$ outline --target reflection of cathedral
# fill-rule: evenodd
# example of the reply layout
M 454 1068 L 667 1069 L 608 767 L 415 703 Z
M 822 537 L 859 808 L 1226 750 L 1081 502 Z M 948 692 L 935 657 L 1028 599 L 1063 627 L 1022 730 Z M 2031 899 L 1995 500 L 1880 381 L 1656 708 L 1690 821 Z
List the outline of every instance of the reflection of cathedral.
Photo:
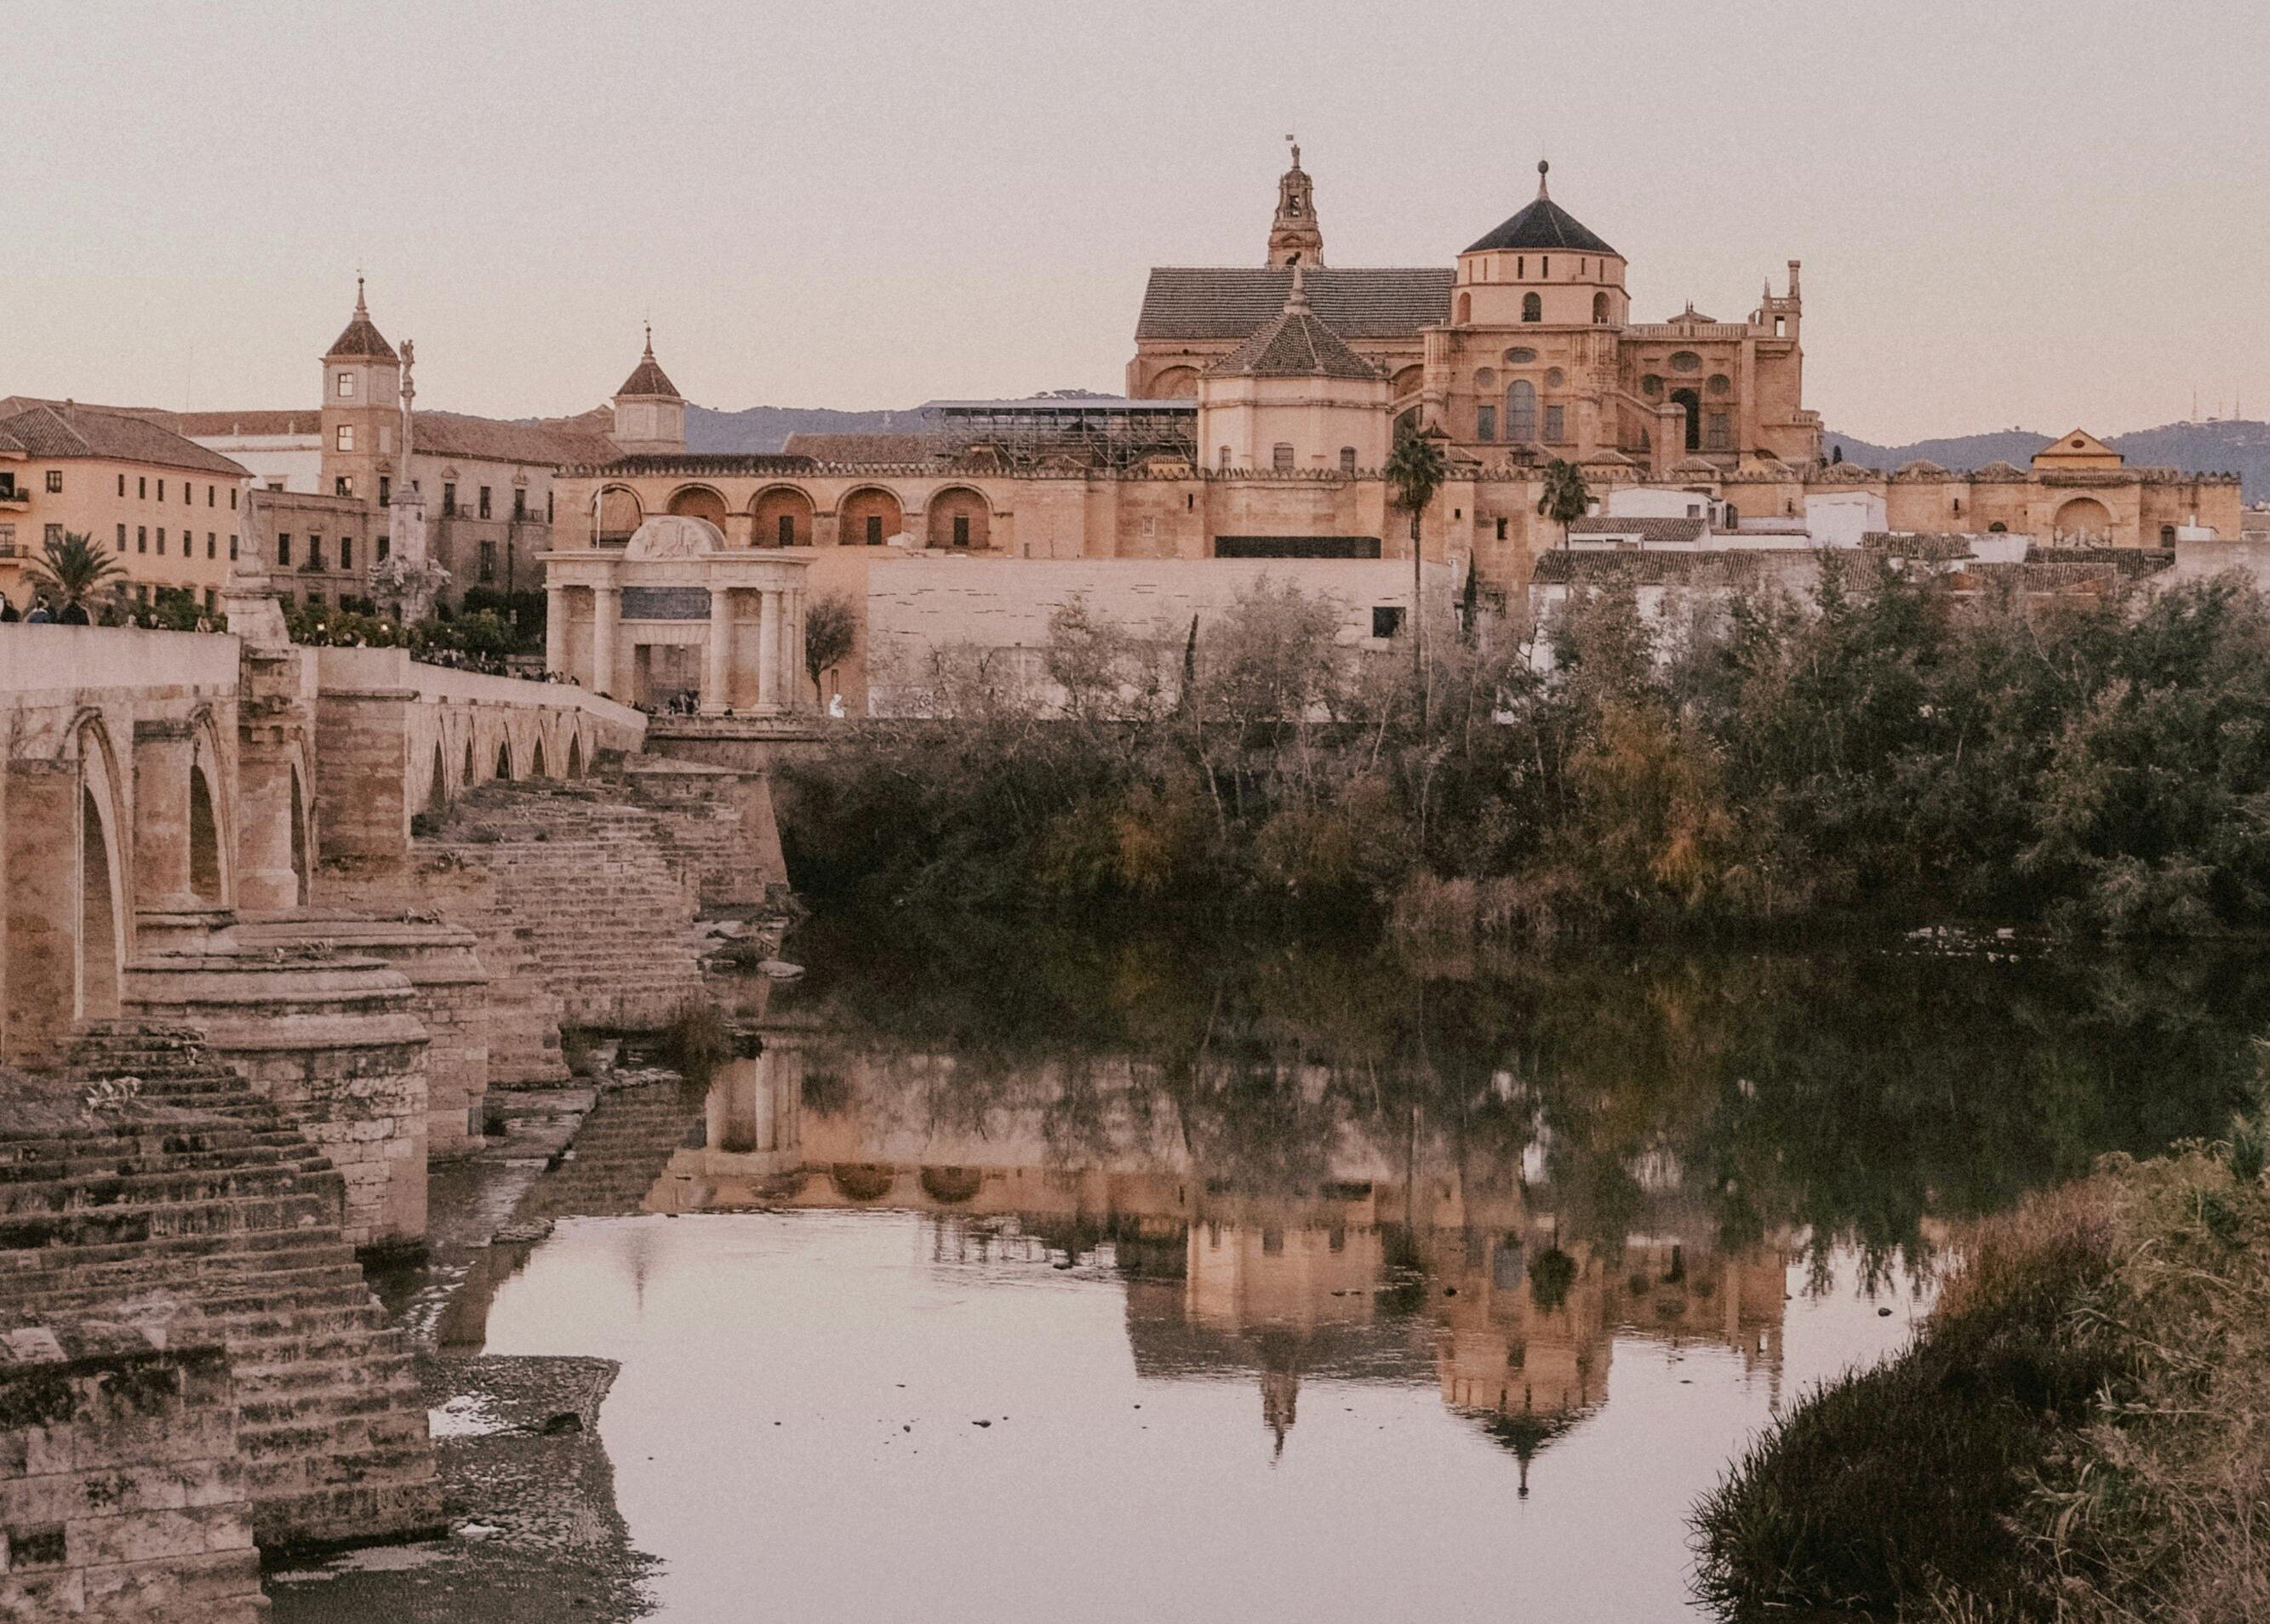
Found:
M 1259 1192 L 1213 1176 L 1196 1163 L 1176 1123 L 1107 1107 L 1104 1125 L 1077 1158 L 1050 1135 L 1058 1079 L 1016 1076 L 980 1121 L 942 1126 L 934 1086 L 954 1069 L 950 1057 L 819 1057 L 795 1036 L 776 1033 L 760 1057 L 729 1063 L 713 1081 L 701 1123 L 648 1191 L 649 1212 L 863 1208 L 924 1211 L 990 1256 L 1006 1238 L 1023 1236 L 1035 1259 L 1107 1253 L 1125 1283 L 1127 1330 L 1139 1373 L 1166 1381 L 1248 1373 L 1258 1383 L 1260 1418 L 1280 1451 L 1296 1424 L 1304 1381 L 1436 1384 L 1444 1404 L 1520 1457 L 1524 1489 L 1532 1457 L 1605 1402 L 1617 1342 L 1717 1345 L 1774 1382 L 1780 1368 L 1785 1259 L 1774 1246 L 1721 1254 L 1705 1212 L 1665 1211 L 1657 1228 L 1612 1252 L 1561 1235 L 1548 1191 L 1510 1175 L 1472 1181 L 1455 1157 L 1407 1145 L 1384 1154 L 1346 1133 L 1326 1180 L 1305 1190 Z M 1115 1073 L 1124 1094 L 1144 1086 L 1135 1066 Z

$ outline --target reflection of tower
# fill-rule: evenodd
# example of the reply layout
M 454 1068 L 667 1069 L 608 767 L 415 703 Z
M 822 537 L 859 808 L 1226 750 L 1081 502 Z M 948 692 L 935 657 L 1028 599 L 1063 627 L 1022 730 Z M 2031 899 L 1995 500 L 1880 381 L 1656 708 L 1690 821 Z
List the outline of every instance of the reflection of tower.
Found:
M 1299 1372 L 1300 1338 L 1291 1332 L 1273 1329 L 1262 1331 L 1256 1339 L 1261 1360 L 1261 1388 L 1264 1421 L 1275 1436 L 1274 1454 L 1281 1457 L 1287 1435 L 1296 1420 L 1300 1376 Z

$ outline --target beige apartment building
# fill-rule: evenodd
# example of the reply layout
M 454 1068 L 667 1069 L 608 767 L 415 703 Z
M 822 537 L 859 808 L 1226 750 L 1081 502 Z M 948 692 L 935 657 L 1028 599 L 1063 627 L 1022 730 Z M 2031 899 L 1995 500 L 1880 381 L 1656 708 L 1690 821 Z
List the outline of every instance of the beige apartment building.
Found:
M 213 610 L 240 542 L 240 517 L 247 474 L 241 465 L 133 412 L 13 396 L 0 400 L 0 593 L 21 611 L 31 599 L 25 567 L 48 542 L 71 533 L 85 533 L 120 565 L 124 590 L 145 603 L 172 588 L 189 593 L 202 608 Z

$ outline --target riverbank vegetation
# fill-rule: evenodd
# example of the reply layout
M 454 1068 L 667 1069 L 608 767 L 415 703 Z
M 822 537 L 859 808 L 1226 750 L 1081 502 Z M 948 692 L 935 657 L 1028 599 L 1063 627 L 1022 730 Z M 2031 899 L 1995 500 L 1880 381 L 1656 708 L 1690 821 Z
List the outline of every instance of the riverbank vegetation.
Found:
M 2207 934 L 2270 923 L 2270 607 L 2251 586 L 2222 579 L 2090 607 L 2044 609 L 2014 595 L 1958 597 L 1858 554 L 1829 556 L 1816 596 L 1753 591 L 1665 618 L 1643 614 L 1632 590 L 1578 592 L 1542 634 L 1555 674 L 1540 676 L 1522 647 L 1432 628 L 1422 682 L 1410 661 L 1356 652 L 1336 604 L 1266 582 L 1206 627 L 1128 627 L 1069 604 L 1027 661 L 1004 651 L 947 650 L 918 674 L 919 716 L 864 721 L 784 779 L 783 827 L 802 889 L 877 901 L 1009 910 L 1130 901 L 1220 911 L 1292 911 L 1436 938 L 1469 932 L 1517 938 L 1756 929 L 1829 917 L 1919 923 L 1964 917 L 2111 935 Z
M 1743 1459 L 1698 1513 L 1701 1590 L 1727 1617 L 1804 1616 L 1937 1620 L 1959 1624 L 2096 1624 L 2153 1618 L 2177 1624 L 2232 1624 L 2270 1617 L 2270 1194 L 2263 1187 L 2264 1124 L 2259 1112 L 2235 1119 L 2229 1138 L 2140 1162 L 2111 1156 L 2096 1174 L 1980 1225 L 1931 1323 L 1912 1349 L 1886 1364 L 1829 1384 L 1797 1405 Z

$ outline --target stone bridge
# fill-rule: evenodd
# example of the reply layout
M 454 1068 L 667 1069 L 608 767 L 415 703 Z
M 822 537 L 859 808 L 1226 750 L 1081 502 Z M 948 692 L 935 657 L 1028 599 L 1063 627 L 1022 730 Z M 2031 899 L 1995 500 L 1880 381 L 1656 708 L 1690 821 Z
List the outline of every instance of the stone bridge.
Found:
M 644 739 L 640 713 L 577 688 L 481 676 L 415 664 L 402 650 L 308 649 L 275 640 L 114 628 L 11 625 L 0 632 L 0 723 L 8 748 L 0 782 L 0 1062 L 33 1069 L 55 1062 L 84 1024 L 123 1017 L 194 1027 L 330 1156 L 346 1183 L 346 1238 L 363 1248 L 415 1243 L 423 1234 L 427 1153 L 464 1149 L 475 1133 L 487 1067 L 476 1000 L 486 982 L 471 931 L 412 910 L 404 894 L 373 908 L 371 879 L 403 872 L 415 815 L 440 812 L 469 789 L 495 781 L 582 775 L 604 753 L 636 752 Z

